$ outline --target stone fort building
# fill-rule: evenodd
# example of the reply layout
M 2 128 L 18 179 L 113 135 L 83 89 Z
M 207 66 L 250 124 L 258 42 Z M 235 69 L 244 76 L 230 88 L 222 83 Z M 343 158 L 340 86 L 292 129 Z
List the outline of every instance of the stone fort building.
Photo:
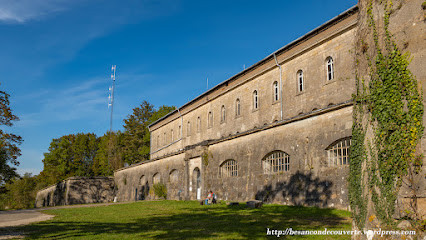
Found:
M 151 141 L 151 151 L 150 160 L 119 169 L 114 174 L 117 201 L 128 201 L 154 199 L 153 186 L 156 182 L 167 185 L 167 199 L 192 200 L 204 198 L 209 190 L 214 191 L 219 199 L 234 201 L 259 200 L 294 205 L 308 205 L 348 209 L 347 179 L 349 170 L 349 149 L 351 142 L 353 101 L 351 96 L 355 91 L 355 55 L 353 51 L 357 39 L 359 7 L 354 6 L 303 36 L 274 52 L 257 63 L 223 82 L 150 125 Z M 421 8 L 422 0 L 414 0 L 397 12 L 391 28 L 397 39 L 403 42 L 406 51 L 410 51 L 413 59 L 409 67 L 420 83 L 426 83 L 426 74 L 424 70 L 425 40 L 420 33 L 425 31 L 425 14 Z M 426 141 L 423 136 L 420 146 L 421 152 L 425 152 Z M 424 203 L 425 183 L 419 196 Z
M 355 6 L 296 40 L 278 50 L 257 63 L 211 89 L 150 125 L 151 141 L 151 160 L 117 170 L 115 176 L 120 201 L 153 199 L 152 185 L 161 182 L 166 185 L 169 199 L 203 199 L 209 190 L 213 190 L 219 199 L 237 201 L 254 199 L 289 204 L 303 204 L 344 208 L 348 205 L 346 179 L 348 175 L 349 149 L 351 141 L 352 115 L 352 94 L 355 90 L 354 57 L 351 51 L 354 47 L 358 10 Z
M 349 147 L 351 143 L 353 95 L 355 88 L 355 56 L 353 51 L 357 38 L 359 9 L 354 6 L 310 32 L 276 51 L 262 60 L 211 89 L 150 125 L 151 141 L 151 160 L 117 170 L 114 175 L 118 191 L 117 196 L 121 202 L 154 198 L 152 185 L 160 182 L 166 185 L 169 199 L 191 200 L 204 198 L 209 190 L 215 191 L 219 199 L 237 201 L 257 200 L 295 205 L 309 205 L 347 209 L 349 205 L 348 200 L 347 180 L 349 169 Z M 421 84 L 426 81 L 423 61 L 425 56 L 424 39 L 419 32 L 424 32 L 424 13 L 421 7 L 422 1 L 415 0 L 396 13 L 394 24 L 390 26 L 398 40 L 402 41 L 413 58 L 410 68 Z M 426 139 L 422 138 L 420 149 L 423 153 Z M 420 195 L 419 205 L 423 205 L 425 196 Z M 425 193 L 425 183 L 419 191 Z

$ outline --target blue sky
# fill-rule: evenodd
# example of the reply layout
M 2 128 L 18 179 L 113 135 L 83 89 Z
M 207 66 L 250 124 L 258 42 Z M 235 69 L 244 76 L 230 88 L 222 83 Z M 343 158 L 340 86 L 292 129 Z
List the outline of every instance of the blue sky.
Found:
M 299 37 L 356 4 L 355 0 L 337 1 L 333 0 L 277 1 L 239 1 L 129 0 L 0 0 L 0 88 L 11 95 L 11 106 L 15 114 L 20 117 L 20 121 L 7 130 L 23 137 L 21 163 L 18 169 L 19 173 L 30 172 L 37 175 L 43 168 L 42 159 L 52 139 L 68 134 L 91 131 L 101 137 L 109 128 L 108 89 L 111 84 L 110 73 L 112 64 L 117 65 L 117 75 L 113 124 L 114 131 L 122 129 L 123 121 L 144 99 L 158 107 L 162 105 L 180 106 L 207 90 L 206 81 L 207 76 L 211 87 L 225 80 L 262 59 L 274 51 Z

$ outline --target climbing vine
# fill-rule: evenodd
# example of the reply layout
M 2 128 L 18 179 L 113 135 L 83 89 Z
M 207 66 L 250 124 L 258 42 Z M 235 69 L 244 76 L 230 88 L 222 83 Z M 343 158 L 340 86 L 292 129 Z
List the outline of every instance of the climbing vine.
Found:
M 350 176 L 349 181 L 350 202 L 358 228 L 363 228 L 366 219 L 368 199 L 366 192 L 370 193 L 375 213 L 380 221 L 391 227 L 394 223 L 392 216 L 395 211 L 395 203 L 403 178 L 412 172 L 419 173 L 422 162 L 422 155 L 417 154 L 416 149 L 424 130 L 422 121 L 423 113 L 422 94 L 418 89 L 418 83 L 408 68 L 410 58 L 408 53 L 402 54 L 398 48 L 389 29 L 389 22 L 392 6 L 392 1 L 384 1 L 383 32 L 383 37 L 379 36 L 373 12 L 373 1 L 370 0 L 367 11 L 368 26 L 372 34 L 374 45 L 374 55 L 367 54 L 368 44 L 363 42 L 360 49 L 365 55 L 368 66 L 370 80 L 367 85 L 357 72 L 356 83 L 356 93 L 353 97 L 355 103 L 353 117 Z M 368 127 L 372 129 L 370 138 L 365 138 Z

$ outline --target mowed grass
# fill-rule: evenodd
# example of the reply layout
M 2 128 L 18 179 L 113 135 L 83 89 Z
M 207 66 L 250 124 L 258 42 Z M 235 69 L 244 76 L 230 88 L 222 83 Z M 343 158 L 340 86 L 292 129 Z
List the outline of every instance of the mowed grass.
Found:
M 13 230 L 26 232 L 28 239 L 276 239 L 276 236 L 266 236 L 266 228 L 284 230 L 289 227 L 295 230 L 322 230 L 326 228 L 330 230 L 351 230 L 351 223 L 350 212 L 332 209 L 324 209 L 308 207 L 297 207 L 278 205 L 265 205 L 260 209 L 249 209 L 242 204 L 238 206 L 228 206 L 224 204 L 220 204 L 209 206 L 201 206 L 197 201 L 147 201 L 125 204 L 93 207 L 52 210 L 46 210 L 45 213 L 52 214 L 56 216 L 53 220 L 17 228 Z M 350 239 L 350 236 L 343 236 L 334 235 L 330 236 L 281 236 L 280 239 Z

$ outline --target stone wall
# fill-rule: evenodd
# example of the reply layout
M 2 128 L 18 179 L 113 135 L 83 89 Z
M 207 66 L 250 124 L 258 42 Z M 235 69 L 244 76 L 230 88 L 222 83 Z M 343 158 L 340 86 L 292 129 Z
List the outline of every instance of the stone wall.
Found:
M 37 192 L 35 207 L 55 206 L 64 205 L 80 204 L 95 203 L 112 202 L 115 195 L 115 186 L 114 179 L 110 177 L 93 177 L 89 178 L 81 177 L 71 177 L 57 184 L 48 187 Z

